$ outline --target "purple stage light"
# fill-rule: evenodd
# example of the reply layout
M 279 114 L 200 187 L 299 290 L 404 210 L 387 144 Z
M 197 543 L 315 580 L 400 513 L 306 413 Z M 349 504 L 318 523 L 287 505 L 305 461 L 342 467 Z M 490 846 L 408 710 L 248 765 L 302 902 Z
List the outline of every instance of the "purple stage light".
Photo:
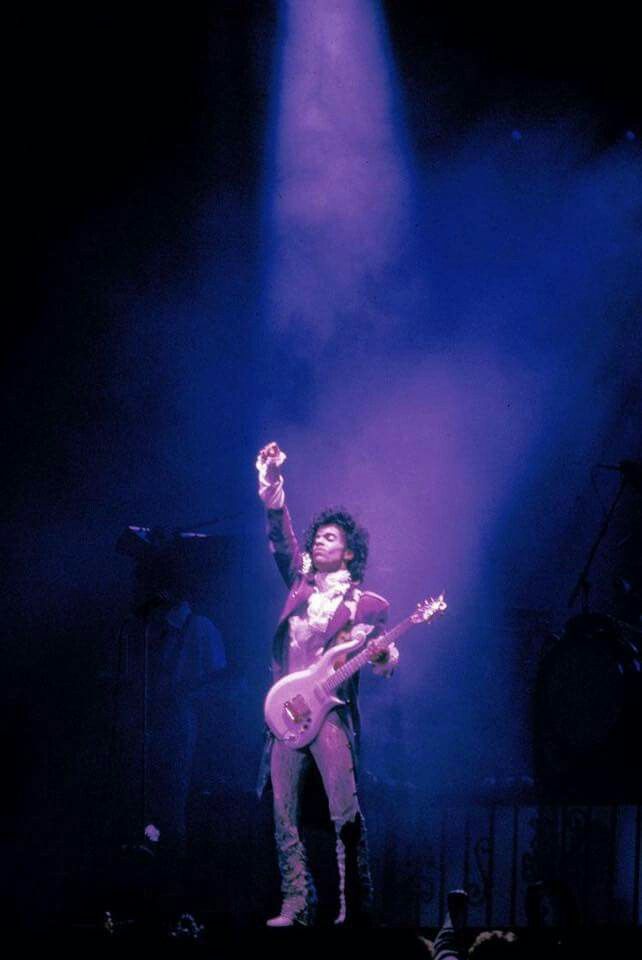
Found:
M 396 124 L 391 74 L 378 4 L 359 0 L 299 0 L 286 4 L 287 19 L 281 65 L 279 111 L 276 144 L 276 181 L 273 186 L 272 215 L 274 234 L 270 291 L 273 324 L 282 331 L 298 330 L 320 342 L 328 341 L 338 324 L 358 312 L 361 317 L 367 308 L 369 286 L 394 264 L 402 239 L 410 184 Z

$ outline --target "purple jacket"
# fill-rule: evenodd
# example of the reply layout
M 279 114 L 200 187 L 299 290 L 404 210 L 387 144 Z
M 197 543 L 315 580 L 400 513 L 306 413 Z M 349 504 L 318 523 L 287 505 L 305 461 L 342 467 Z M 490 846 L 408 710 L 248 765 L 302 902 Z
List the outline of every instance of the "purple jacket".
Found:
M 287 507 L 280 510 L 267 509 L 267 529 L 270 548 L 289 592 L 280 615 L 272 646 L 272 675 L 274 683 L 286 673 L 289 617 L 294 613 L 305 607 L 314 587 L 314 576 L 312 571 L 306 575 L 302 573 L 303 559 Z M 341 632 L 356 622 L 374 625 L 370 638 L 379 636 L 386 621 L 389 604 L 382 596 L 365 591 L 359 593 L 354 618 L 345 602 L 353 599 L 359 584 L 352 584 L 330 621 L 324 635 L 324 651 L 336 643 Z M 359 672 L 338 690 L 338 694 L 347 704 L 338 710 L 348 730 L 356 760 L 358 755 L 360 724 L 358 705 Z M 257 788 L 260 797 L 269 777 L 270 756 L 273 738 L 270 732 L 266 730 L 266 743 L 262 759 Z

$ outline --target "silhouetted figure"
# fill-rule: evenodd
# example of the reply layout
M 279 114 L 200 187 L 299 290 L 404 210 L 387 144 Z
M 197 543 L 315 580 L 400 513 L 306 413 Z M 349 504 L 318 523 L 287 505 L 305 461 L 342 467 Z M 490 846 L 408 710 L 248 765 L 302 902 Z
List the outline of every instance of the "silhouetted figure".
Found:
M 125 694 L 121 722 L 127 727 L 126 739 L 140 748 L 133 751 L 139 758 L 133 765 L 142 782 L 139 796 L 134 790 L 135 843 L 144 843 L 158 858 L 170 861 L 184 853 L 186 838 L 186 812 L 195 754 L 206 701 L 218 696 L 218 680 L 227 665 L 221 635 L 209 618 L 193 612 L 190 600 L 195 592 L 189 568 L 172 542 L 139 560 L 135 572 L 134 616 L 127 621 L 121 633 Z
M 465 942 L 467 920 L 468 896 L 464 890 L 453 890 L 448 895 L 448 908 L 444 923 L 433 944 L 433 952 L 434 960 L 484 960 L 510 960 L 521 956 L 519 940 L 514 933 L 500 930 L 486 931 L 479 934 L 467 950 Z

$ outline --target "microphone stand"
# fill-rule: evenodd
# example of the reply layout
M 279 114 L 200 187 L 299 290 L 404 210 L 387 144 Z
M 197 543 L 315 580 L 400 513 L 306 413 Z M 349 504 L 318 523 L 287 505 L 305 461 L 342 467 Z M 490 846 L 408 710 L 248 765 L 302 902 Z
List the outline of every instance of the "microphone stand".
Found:
M 142 773 L 141 796 L 141 826 L 140 835 L 144 836 L 146 824 L 148 782 L 148 760 L 149 694 L 149 643 L 151 610 L 147 610 L 145 617 L 143 662 L 142 731 Z
M 569 597 L 568 606 L 572 608 L 581 592 L 582 598 L 582 613 L 589 613 L 589 597 L 591 585 L 588 579 L 588 575 L 599 546 L 607 532 L 611 520 L 621 497 L 628 478 L 623 474 L 613 502 L 604 517 L 596 539 L 591 548 L 586 562 Z
M 117 683 L 118 691 L 127 686 L 130 676 L 129 652 L 130 640 L 127 628 L 140 617 L 144 623 L 142 658 L 142 673 L 140 689 L 140 747 L 141 771 L 139 805 L 140 828 L 136 833 L 134 846 L 140 846 L 138 838 L 143 836 L 147 822 L 146 818 L 149 788 L 149 701 L 150 690 L 149 661 L 151 622 L 154 606 L 147 604 L 143 612 L 127 617 L 121 626 L 118 635 L 118 652 Z M 116 739 L 116 699 L 119 694 L 115 694 L 113 708 L 111 759 L 111 769 L 115 779 L 116 753 L 115 745 Z M 122 786 L 122 756 L 118 765 L 118 777 Z

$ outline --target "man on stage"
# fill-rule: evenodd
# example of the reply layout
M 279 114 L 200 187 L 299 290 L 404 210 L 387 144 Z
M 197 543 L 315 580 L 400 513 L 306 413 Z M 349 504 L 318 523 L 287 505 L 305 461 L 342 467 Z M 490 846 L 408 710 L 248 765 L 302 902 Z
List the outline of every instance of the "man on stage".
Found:
M 300 550 L 286 505 L 281 468 L 287 456 L 272 442 L 260 451 L 256 464 L 259 474 L 259 494 L 267 509 L 269 544 L 289 592 L 273 641 L 272 671 L 274 682 L 291 673 L 311 666 L 328 648 L 345 639 L 351 628 L 358 624 L 372 627 L 369 640 L 381 634 L 389 605 L 384 598 L 360 588 L 368 556 L 368 533 L 342 508 L 324 510 L 314 518 L 306 537 L 306 554 Z M 313 922 L 316 896 L 299 831 L 299 794 L 305 768 L 312 757 L 320 773 L 336 833 L 336 847 L 339 882 L 339 911 L 336 924 L 367 922 L 372 895 L 364 823 L 357 796 L 355 770 L 359 736 L 358 672 L 337 691 L 345 705 L 330 711 L 316 738 L 305 749 L 295 750 L 268 736 L 258 788 L 260 793 L 270 777 L 274 799 L 275 832 L 283 898 L 280 914 L 268 921 L 268 926 L 288 926 Z M 375 673 L 390 677 L 400 655 L 393 644 L 373 659 Z

